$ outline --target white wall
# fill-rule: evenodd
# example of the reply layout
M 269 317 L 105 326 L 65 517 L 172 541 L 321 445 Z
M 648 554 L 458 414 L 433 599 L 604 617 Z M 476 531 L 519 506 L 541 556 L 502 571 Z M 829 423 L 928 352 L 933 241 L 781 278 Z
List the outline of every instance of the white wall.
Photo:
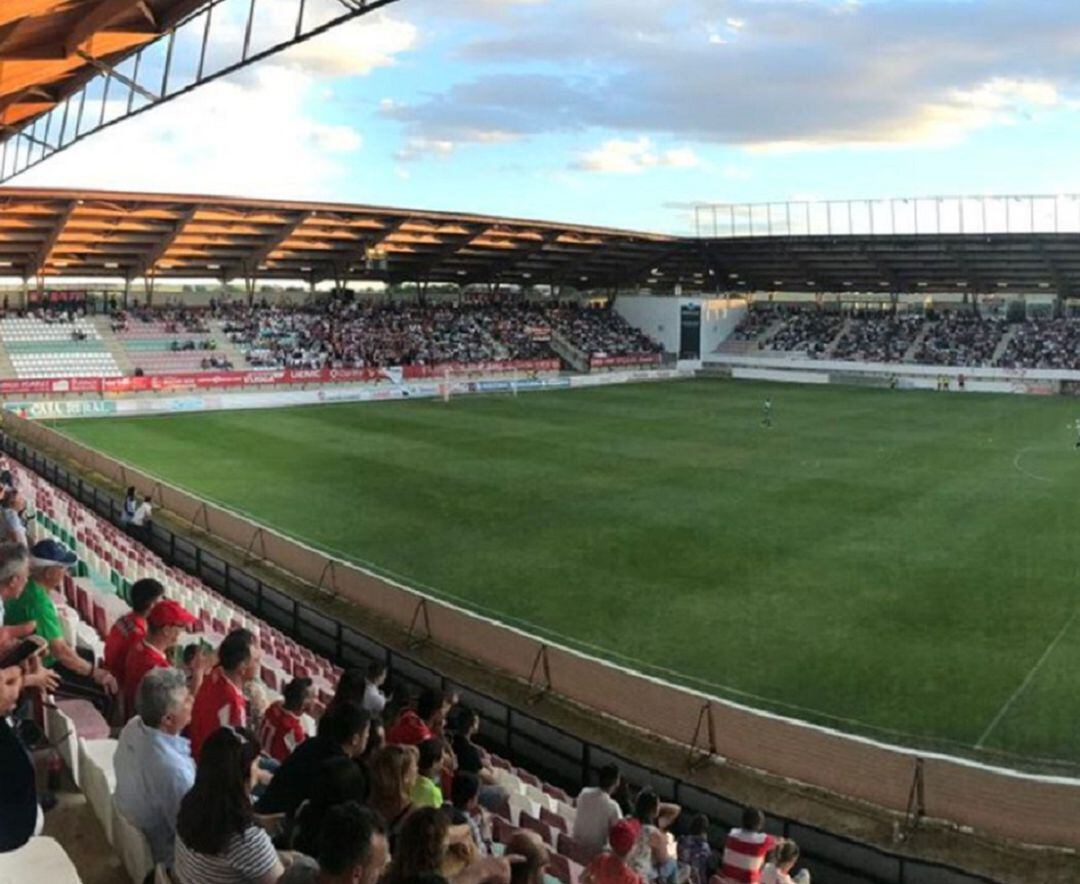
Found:
M 631 324 L 662 344 L 668 353 L 677 353 L 679 348 L 681 306 L 688 304 L 699 304 L 702 310 L 701 333 L 701 352 L 703 356 L 713 352 L 721 342 L 729 336 L 747 310 L 746 302 L 741 299 L 639 295 L 620 295 L 615 302 L 615 310 Z

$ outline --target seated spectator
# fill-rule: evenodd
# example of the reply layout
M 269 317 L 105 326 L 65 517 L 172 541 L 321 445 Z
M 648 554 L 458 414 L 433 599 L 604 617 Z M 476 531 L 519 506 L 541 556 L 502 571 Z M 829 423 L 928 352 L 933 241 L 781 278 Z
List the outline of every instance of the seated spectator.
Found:
M 309 678 L 296 678 L 285 685 L 282 700 L 273 702 L 267 709 L 261 723 L 259 735 L 265 753 L 278 762 L 283 762 L 306 737 L 301 716 L 309 711 L 314 697 L 313 681 Z
M 256 805 L 258 814 L 295 814 L 302 803 L 311 796 L 311 790 L 317 773 L 323 763 L 331 758 L 346 758 L 355 761 L 363 753 L 367 738 L 369 722 L 367 714 L 354 702 L 331 703 L 319 721 L 316 736 L 301 743 L 284 761 Z
M 387 677 L 387 670 L 386 665 L 378 661 L 372 661 L 367 668 L 365 676 L 364 691 L 362 703 L 365 710 L 373 717 L 381 717 L 387 702 L 387 698 L 382 689 Z
M 608 835 L 614 824 L 622 818 L 621 809 L 612 796 L 619 787 L 621 779 L 618 767 L 612 764 L 600 768 L 597 786 L 583 788 L 579 794 L 576 804 L 576 814 L 571 835 L 590 859 L 603 850 L 607 843 Z
M 520 830 L 509 836 L 506 846 L 507 853 L 522 857 L 522 861 L 511 865 L 511 884 L 544 884 L 547 866 L 550 861 L 550 852 L 540 835 L 534 831 Z
M 810 884 L 810 872 L 806 868 L 793 875 L 791 873 L 799 858 L 799 848 L 793 840 L 787 839 L 780 839 L 777 843 L 771 860 L 765 864 L 761 876 L 761 884 Z
M 450 884 L 510 884 L 512 866 L 524 861 L 524 857 L 510 853 L 501 858 L 489 857 L 475 858 L 467 829 L 463 827 L 451 827 L 446 816 L 440 809 L 422 807 L 407 819 L 400 833 L 396 847 L 392 844 L 392 861 L 381 884 L 416 884 L 419 880 L 434 883 L 441 881 Z
M 354 801 L 338 804 L 327 812 L 318 839 L 317 862 L 305 856 L 299 857 L 279 880 L 281 884 L 377 884 L 385 871 L 390 858 L 387 838 L 382 820 L 373 811 Z
M 431 739 L 436 735 L 430 723 L 438 717 L 442 707 L 442 697 L 433 689 L 425 689 L 420 693 L 414 708 L 406 708 L 387 731 L 386 738 L 388 745 L 411 745 L 416 746 L 425 741 Z
M 129 649 L 141 641 L 148 631 L 146 618 L 154 604 L 164 596 L 164 588 L 160 582 L 152 578 L 144 578 L 135 582 L 131 588 L 131 598 L 132 610 L 116 620 L 109 632 L 105 644 L 103 665 L 122 686 L 126 659 Z
M 371 788 L 368 804 L 381 815 L 386 822 L 392 847 L 397 834 L 406 818 L 413 809 L 412 796 L 418 773 L 418 750 L 412 746 L 387 745 L 372 757 L 370 765 Z
M 0 670 L 0 766 L 4 779 L 4 787 L 0 791 L 0 852 L 11 851 L 23 846 L 35 832 L 39 815 L 35 771 L 31 757 L 12 725 L 10 717 L 17 703 L 22 687 L 22 673 L 19 667 L 13 666 Z
M 293 848 L 311 857 L 318 853 L 319 836 L 331 808 L 346 802 L 364 803 L 367 798 L 367 779 L 359 765 L 351 757 L 337 756 L 325 760 L 317 770 L 311 786 L 310 796 L 297 810 L 292 841 Z
M 27 531 L 23 516 L 23 512 L 25 508 L 25 500 L 18 490 L 12 488 L 4 492 L 0 507 L 0 514 L 2 518 L 5 541 L 27 546 Z
M 474 739 L 480 728 L 480 718 L 474 710 L 465 706 L 459 705 L 454 707 L 452 718 L 452 747 L 456 760 L 456 770 L 475 773 L 481 779 L 480 803 L 489 810 L 496 810 L 502 805 L 507 796 L 506 790 L 498 784 L 486 751 L 475 743 Z
M 196 771 L 194 785 L 181 801 L 176 827 L 174 877 L 179 884 L 275 884 L 285 870 L 267 832 L 255 824 L 250 795 L 258 776 L 259 745 L 253 733 L 243 728 L 221 727 L 206 737 Z
M 150 671 L 142 678 L 135 696 L 135 708 L 139 714 L 126 724 L 120 735 L 113 761 L 116 779 L 114 798 L 117 808 L 125 818 L 145 834 L 150 844 L 155 863 L 172 867 L 176 822 L 182 799 L 194 785 L 195 766 L 190 753 L 190 742 L 180 734 L 190 721 L 193 698 L 183 672 L 172 668 L 158 668 Z
M 736 884 L 759 884 L 766 856 L 776 845 L 776 839 L 763 831 L 765 820 L 764 815 L 758 808 L 748 807 L 743 810 L 741 827 L 733 829 L 727 835 L 720 874 L 720 881 Z
M 589 862 L 581 876 L 581 884 L 644 884 L 642 877 L 630 866 L 627 860 L 637 841 L 640 831 L 640 824 L 634 819 L 616 821 L 606 839 L 610 845 L 610 850 L 600 852 Z
M 25 546 L 6 541 L 0 543 L 0 624 L 7 622 L 5 605 L 22 594 L 26 586 L 29 575 L 29 556 Z M 4 652 L 26 637 L 34 634 L 36 624 L 32 621 L 15 625 L 3 625 L 0 629 L 0 653 Z
M 443 807 L 443 796 L 438 781 L 442 769 L 445 745 L 442 739 L 435 738 L 425 741 L 418 746 L 418 774 L 411 795 L 411 803 L 416 807 Z
M 678 805 L 661 802 L 656 794 L 650 789 L 643 789 L 637 797 L 633 816 L 640 826 L 640 834 L 626 862 L 647 882 L 662 882 L 666 884 L 674 884 L 677 872 L 677 858 L 674 840 L 668 830 L 682 810 Z
M 480 790 L 480 781 L 475 773 L 460 771 L 454 775 L 451 791 L 451 801 L 443 806 L 453 825 L 468 825 L 475 845 L 478 850 L 485 850 L 486 842 L 481 825 L 484 813 L 480 807 L 478 797 Z
M 149 612 L 148 631 L 144 638 L 130 648 L 125 657 L 122 683 L 125 706 L 128 711 L 135 709 L 135 697 L 140 683 L 146 673 L 156 668 L 166 668 L 171 666 L 168 654 L 178 643 L 185 630 L 198 620 L 176 601 L 162 598 Z
M 198 761 L 202 743 L 212 732 L 223 726 L 247 727 L 248 711 L 243 689 L 258 675 L 261 658 L 261 650 L 249 629 L 237 629 L 227 635 L 218 649 L 218 663 L 203 680 L 196 694 L 190 729 L 193 756 Z
M 678 861 L 691 869 L 691 884 L 707 884 L 717 869 L 717 859 L 708 839 L 709 820 L 705 814 L 698 814 L 692 820 L 688 832 L 678 839 Z
M 65 640 L 55 605 L 48 593 L 59 590 L 66 570 L 77 561 L 77 557 L 52 539 L 38 541 L 31 550 L 30 578 L 21 594 L 5 603 L 5 621 L 11 624 L 35 623 L 35 632 L 49 644 L 49 651 L 43 662 L 60 676 L 61 684 L 57 692 L 63 695 L 84 697 L 94 703 L 101 711 L 108 713 L 110 705 L 108 696 L 116 693 L 117 683 L 109 671 L 96 666 L 91 652 L 86 652 L 86 657 L 82 656 Z

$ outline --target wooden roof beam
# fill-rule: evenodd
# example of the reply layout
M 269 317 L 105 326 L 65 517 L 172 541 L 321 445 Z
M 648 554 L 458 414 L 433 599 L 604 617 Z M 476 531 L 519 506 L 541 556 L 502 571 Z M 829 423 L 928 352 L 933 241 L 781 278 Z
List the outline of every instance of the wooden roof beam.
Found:
M 170 229 L 152 250 L 139 262 L 142 275 L 153 272 L 156 265 L 198 211 L 198 206 L 192 205 L 185 210 Z
M 78 206 L 78 200 L 71 200 L 64 206 L 51 230 L 33 257 L 31 265 L 26 268 L 28 276 L 32 275 L 37 276 L 42 274 L 53 250 L 68 221 Z
M 315 213 L 311 211 L 305 211 L 298 215 L 268 239 L 257 249 L 238 263 L 227 268 L 224 272 L 234 275 L 246 273 L 253 276 L 260 266 L 272 252 L 282 247 Z

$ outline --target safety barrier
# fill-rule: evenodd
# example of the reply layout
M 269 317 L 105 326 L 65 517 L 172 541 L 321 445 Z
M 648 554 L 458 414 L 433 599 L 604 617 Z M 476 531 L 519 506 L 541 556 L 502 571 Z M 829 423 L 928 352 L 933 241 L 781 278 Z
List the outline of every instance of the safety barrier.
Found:
M 1080 783 L 1074 779 L 1026 774 L 933 753 L 921 753 L 752 709 L 635 672 L 542 639 L 419 592 L 304 545 L 67 438 L 42 425 L 5 416 L 5 427 L 24 444 L 8 442 L 9 449 L 63 488 L 74 484 L 81 499 L 89 485 L 24 445 L 47 448 L 122 487 L 133 484 L 173 514 L 311 584 L 368 609 L 459 654 L 530 683 L 537 683 L 590 709 L 618 718 L 646 731 L 764 771 L 901 813 L 908 810 L 915 793 L 917 813 L 967 826 L 996 837 L 1050 845 L 1077 846 L 1080 839 L 1073 821 L 1080 816 Z M 350 648 L 370 646 L 370 639 L 248 575 L 244 576 L 183 538 L 167 533 L 154 541 L 167 543 L 169 555 L 214 585 L 229 584 L 234 598 L 280 628 L 289 629 L 319 652 L 351 664 Z M 111 516 L 114 502 L 91 490 L 96 508 Z
M 196 541 L 153 523 L 150 547 L 169 562 L 189 572 L 237 604 L 342 666 L 362 666 L 374 659 L 386 664 L 391 682 L 399 687 L 458 691 L 462 701 L 478 712 L 483 722 L 480 742 L 573 793 L 595 780 L 596 773 L 604 764 L 615 763 L 630 782 L 651 786 L 663 799 L 678 803 L 689 813 L 705 813 L 714 824 L 727 828 L 738 826 L 743 806 L 727 798 L 638 763 L 618 753 L 582 739 L 527 712 L 444 676 L 410 655 L 397 651 L 297 600 L 199 545 Z M 796 840 L 802 850 L 800 863 L 810 869 L 816 880 L 835 884 L 995 884 L 994 879 L 943 864 L 891 853 L 801 822 L 770 814 L 765 828 L 771 833 Z M 4 434 L 3 450 L 119 527 L 123 501 L 11 435 Z

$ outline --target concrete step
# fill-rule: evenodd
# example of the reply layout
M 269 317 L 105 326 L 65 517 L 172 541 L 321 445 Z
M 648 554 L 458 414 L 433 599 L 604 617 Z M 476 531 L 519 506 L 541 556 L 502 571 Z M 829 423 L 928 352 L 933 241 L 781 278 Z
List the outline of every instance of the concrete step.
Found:
M 915 362 L 918 351 L 932 327 L 933 323 L 928 321 L 924 321 L 920 330 L 915 339 L 905 352 L 902 358 L 902 362 L 907 363 L 911 363 Z
M 100 316 L 93 319 L 93 323 L 106 348 L 112 355 L 121 371 L 126 375 L 134 374 L 134 365 L 129 355 L 121 341 L 111 329 L 109 317 Z
M 850 319 L 846 319 L 840 328 L 838 332 L 830 342 L 823 353 L 822 358 L 827 359 L 831 359 L 835 352 L 841 340 L 844 336 L 851 326 L 854 320 Z
M 1007 347 L 1019 328 L 1017 325 L 1010 325 L 996 346 L 991 359 L 991 365 L 997 365 L 999 361 L 1004 355 Z

